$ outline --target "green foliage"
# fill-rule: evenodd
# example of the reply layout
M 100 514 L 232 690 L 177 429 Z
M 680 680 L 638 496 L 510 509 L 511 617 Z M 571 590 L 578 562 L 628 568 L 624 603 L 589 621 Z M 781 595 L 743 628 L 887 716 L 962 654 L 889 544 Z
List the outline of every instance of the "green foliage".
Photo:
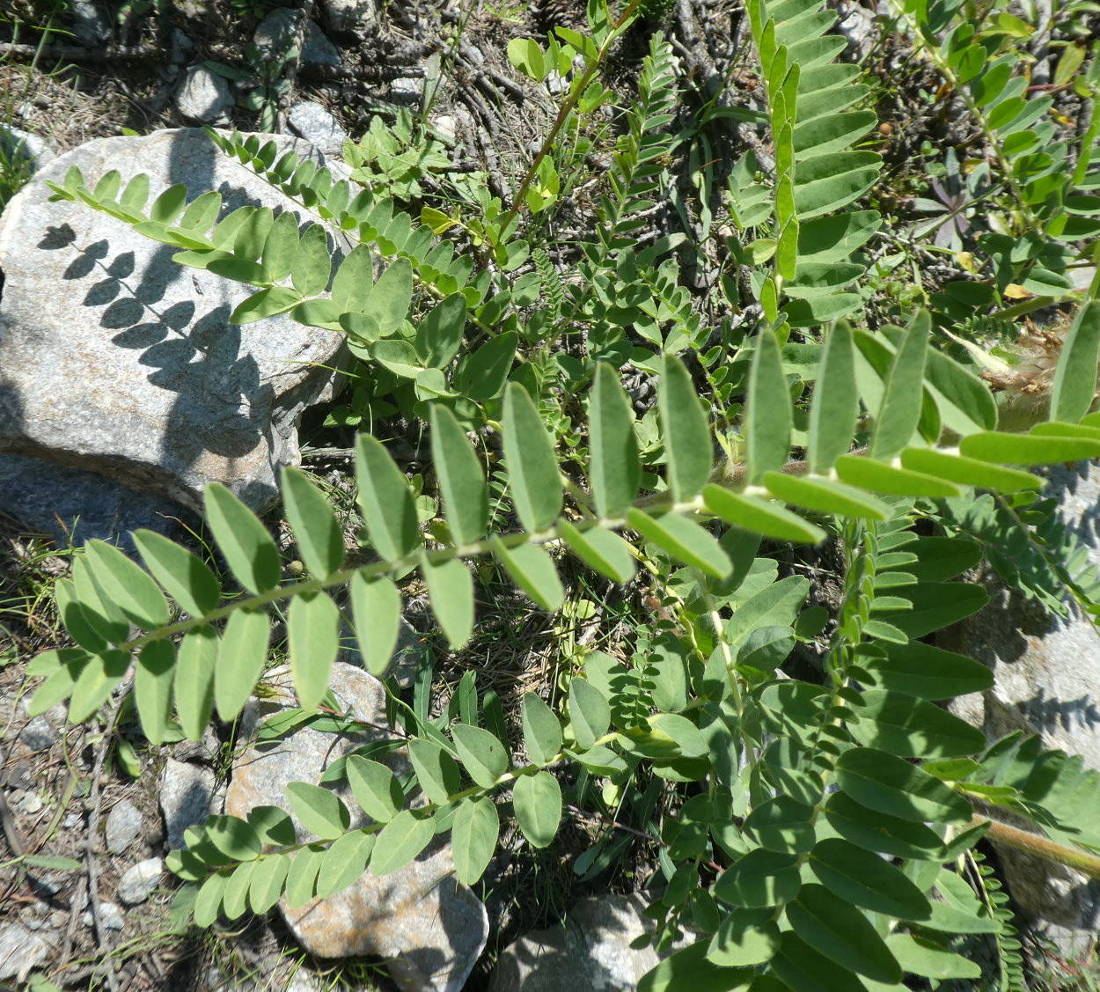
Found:
M 355 441 L 359 546 L 351 550 L 329 497 L 300 470 L 284 469 L 281 486 L 295 569 L 257 516 L 221 486 L 207 488 L 206 520 L 233 589 L 183 546 L 145 531 L 134 536 L 143 566 L 107 545 L 92 542 L 57 588 L 59 615 L 76 646 L 42 654 L 29 664 L 35 713 L 68 700 L 70 720 L 89 720 L 132 671 L 137 718 L 153 744 L 176 731 L 197 740 L 214 714 L 230 723 L 262 683 L 273 640 L 284 641 L 298 707 L 263 726 L 267 740 L 303 723 L 332 733 L 351 725 L 324 704 L 346 619 L 369 671 L 385 678 L 410 581 L 420 580 L 439 628 L 456 651 L 476 634 L 489 575 L 571 622 L 582 615 L 574 594 L 596 580 L 626 586 L 641 567 L 662 608 L 635 614 L 622 650 L 588 651 L 563 634 L 556 692 L 524 695 L 513 740 L 496 699 L 464 676 L 445 712 L 433 718 L 425 676 L 408 705 L 394 696 L 392 739 L 333 764 L 322 781 L 291 785 L 288 811 L 255 810 L 247 821 L 220 815 L 191 830 L 168 866 L 197 889 L 193 913 L 199 925 L 336 893 L 364 872 L 393 873 L 449 832 L 459 881 L 474 885 L 489 866 L 507 816 L 534 849 L 553 845 L 566 811 L 596 794 L 605 812 L 637 807 L 666 882 L 649 909 L 662 951 L 695 934 L 641 982 L 641 989 L 844 990 L 976 977 L 958 935 L 993 938 L 1005 988 L 1017 980 L 1019 960 L 1007 908 L 975 850 L 997 807 L 1024 817 L 1050 857 L 1092 866 L 1100 843 L 1090 812 L 1100 795 L 1100 776 L 1020 736 L 991 744 L 940 704 L 991 687 L 988 668 L 923 640 L 983 608 L 988 594 L 964 576 L 984 559 L 1050 609 L 1062 609 L 1065 590 L 1090 608 L 1098 598 L 1083 552 L 1034 494 L 1043 480 L 1023 468 L 1100 456 L 1094 400 L 1099 335 L 1095 300 L 1081 307 L 1054 373 L 1049 420 L 999 431 L 998 404 L 983 378 L 948 344 L 959 335 L 926 308 L 874 329 L 858 326 L 868 245 L 881 221 L 862 201 L 881 173 L 879 154 L 858 146 L 876 125 L 855 67 L 833 61 L 843 45 L 822 0 L 753 0 L 748 9 L 776 162 L 769 178 L 748 157 L 733 167 L 729 215 L 744 240 L 730 249 L 764 319 L 710 326 L 681 279 L 678 236 L 643 237 L 646 219 L 667 193 L 679 91 L 671 46 L 653 34 L 574 279 L 563 286 L 548 247 L 529 244 L 553 215 L 566 187 L 550 146 L 610 101 L 598 70 L 639 7 L 617 16 L 593 0 L 588 35 L 560 29 L 560 40 L 513 39 L 509 59 L 534 80 L 567 79 L 561 115 L 508 206 L 476 186 L 452 186 L 456 202 L 412 215 L 400 203 L 443 181 L 444 159 L 409 159 L 405 139 L 374 132 L 356 146 L 357 187 L 255 138 L 213 136 L 218 145 L 296 200 L 316 220 L 249 206 L 221 217 L 221 197 L 169 187 L 148 204 L 151 182 L 110 173 L 91 188 L 74 172 L 54 189 L 177 249 L 176 260 L 255 287 L 232 317 L 241 324 L 277 314 L 344 333 L 377 402 L 427 429 L 431 473 L 411 480 L 378 429 Z M 831 537 L 842 562 L 834 607 L 808 606 L 809 580 L 780 572 L 764 541 L 817 545 Z M 1009 174 L 1044 239 L 1065 234 L 1047 200 L 1028 200 L 1054 172 L 1019 160 Z M 630 840 L 599 841 L 576 861 L 578 876 L 598 874 Z M 638 414 L 623 370 L 657 377 L 655 405 Z M 944 59 L 953 72 L 980 60 L 952 42 Z M 947 11 L 910 10 L 936 39 Z M 1001 149 L 1015 134 L 1038 134 L 1031 124 L 991 127 Z M 388 764 L 387 752 L 401 748 L 411 770 Z M 984 60 L 964 86 L 994 73 Z M 325 786 L 347 780 L 347 801 Z

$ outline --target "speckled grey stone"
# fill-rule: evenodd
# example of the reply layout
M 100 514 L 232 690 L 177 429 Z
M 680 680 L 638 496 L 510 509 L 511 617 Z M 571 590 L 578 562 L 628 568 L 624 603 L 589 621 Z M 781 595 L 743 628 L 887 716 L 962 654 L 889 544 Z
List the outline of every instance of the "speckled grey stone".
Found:
M 14 978 L 22 983 L 32 969 L 44 960 L 51 953 L 53 946 L 45 934 L 33 931 L 19 923 L 0 924 L 0 979 Z
M 180 849 L 184 844 L 183 834 L 187 828 L 202 822 L 213 810 L 215 799 L 215 775 L 211 769 L 189 762 L 183 762 L 168 758 L 165 763 L 161 778 L 159 802 L 165 822 L 166 844 L 169 850 Z
M 0 451 L 31 455 L 103 475 L 118 483 L 197 508 L 206 484 L 219 480 L 252 506 L 265 505 L 276 496 L 276 468 L 300 461 L 295 423 L 304 407 L 328 395 L 343 335 L 298 324 L 285 315 L 238 327 L 227 320 L 234 308 L 252 288 L 171 261 L 174 250 L 137 234 L 115 219 L 72 202 L 51 202 L 46 180 L 61 181 L 70 166 L 79 166 L 92 186 L 108 169 L 121 168 L 126 179 L 141 171 L 151 175 L 153 196 L 170 183 L 184 183 L 194 196 L 208 189 L 222 190 L 226 210 L 251 202 L 303 213 L 301 208 L 213 146 L 202 130 L 183 129 L 94 140 L 54 160 L 12 199 L 0 219 L 0 268 L 5 280 L 0 305 Z M 280 145 L 310 159 L 320 156 L 309 144 L 279 137 Z
M 328 110 L 317 102 L 303 101 L 292 107 L 287 116 L 287 123 L 293 132 L 316 147 L 327 156 L 340 155 L 344 142 L 348 140 L 348 135 Z
M 377 10 L 375 0 L 322 0 L 321 5 L 324 17 L 324 22 L 330 30 L 342 34 L 358 34 L 377 20 Z
M 228 82 L 225 78 L 202 65 L 197 65 L 189 68 L 173 98 L 180 113 L 190 121 L 203 124 L 210 124 L 225 121 L 228 110 L 234 105 L 234 98 Z
M 606 896 L 583 900 L 574 907 L 563 925 L 529 933 L 509 945 L 501 954 L 492 977 L 490 992 L 634 992 L 641 977 L 659 963 L 660 958 L 652 946 L 636 949 L 629 946 L 632 941 L 653 929 L 653 922 L 641 915 L 646 903 L 641 897 Z
M 142 821 L 141 813 L 128 799 L 122 799 L 111 808 L 105 824 L 105 842 L 109 852 L 116 855 L 124 853 L 136 839 L 141 831 Z
M 145 901 L 158 886 L 163 870 L 163 862 L 161 858 L 155 857 L 137 863 L 127 870 L 120 878 L 117 889 L 117 894 L 120 901 L 127 905 L 135 905 Z
M 122 910 L 115 902 L 100 902 L 97 908 L 100 922 L 105 929 L 119 931 L 124 928 L 124 918 Z M 94 921 L 90 908 L 83 913 L 82 920 L 85 926 L 93 927 Z
M 20 741 L 28 747 L 35 751 L 41 751 L 49 749 L 57 739 L 57 733 L 54 728 L 42 714 L 31 719 L 22 729 L 19 734 Z

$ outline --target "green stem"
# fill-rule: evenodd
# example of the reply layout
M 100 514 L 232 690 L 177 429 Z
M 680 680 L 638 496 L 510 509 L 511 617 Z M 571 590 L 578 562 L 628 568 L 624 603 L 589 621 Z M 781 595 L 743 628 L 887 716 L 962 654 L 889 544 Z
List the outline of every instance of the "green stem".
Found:
M 1064 865 L 1096 878 L 1100 878 L 1100 856 L 1061 844 L 1040 835 L 997 821 L 985 816 L 974 815 L 969 826 L 978 826 L 987 825 L 987 835 L 992 840 L 1037 856 L 1049 861 Z

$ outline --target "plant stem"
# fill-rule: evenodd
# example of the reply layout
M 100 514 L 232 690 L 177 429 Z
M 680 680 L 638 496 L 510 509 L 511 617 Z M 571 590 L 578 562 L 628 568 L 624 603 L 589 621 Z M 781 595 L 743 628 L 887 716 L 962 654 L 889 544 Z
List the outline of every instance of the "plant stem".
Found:
M 980 826 L 987 825 L 987 834 L 992 840 L 1066 866 L 1096 878 L 1100 878 L 1100 856 L 1064 845 L 1045 837 L 984 816 L 975 815 L 971 821 L 971 826 Z

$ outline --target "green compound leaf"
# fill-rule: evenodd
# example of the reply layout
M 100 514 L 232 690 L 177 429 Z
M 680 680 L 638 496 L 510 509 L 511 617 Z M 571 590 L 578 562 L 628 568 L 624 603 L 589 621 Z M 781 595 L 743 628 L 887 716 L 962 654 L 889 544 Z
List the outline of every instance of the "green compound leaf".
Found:
M 302 782 L 292 782 L 286 786 L 285 792 L 290 802 L 292 811 L 299 824 L 306 830 L 325 840 L 335 840 L 348 830 L 350 823 L 350 815 L 345 805 L 336 794 L 324 788 Z
M 385 823 L 392 819 L 404 805 L 403 793 L 392 771 L 385 765 L 358 755 L 351 755 L 345 765 L 348 781 L 357 802 L 365 813 L 377 822 Z
M 821 885 L 807 884 L 802 887 L 797 898 L 786 906 L 787 918 L 793 929 L 804 942 L 826 957 L 855 973 L 879 982 L 899 982 L 903 974 L 897 960 L 865 915 L 844 899 L 837 896 Z
M 641 477 L 641 468 L 634 428 L 634 416 L 630 402 L 611 366 L 598 362 L 589 401 L 589 441 L 591 486 L 597 512 L 603 520 L 621 518 L 637 494 Z
M 477 799 L 464 799 L 455 811 L 452 827 L 451 840 L 457 879 L 464 885 L 472 885 L 480 879 L 488 865 L 496 848 L 500 826 L 495 804 L 487 796 Z
M 264 669 L 271 630 L 270 620 L 265 612 L 241 609 L 231 614 L 220 641 L 215 672 L 214 697 L 219 716 L 226 721 L 232 721 L 243 707 Z
M 312 593 L 301 593 L 293 597 L 289 606 L 287 626 L 291 669 L 294 683 L 301 707 L 306 710 L 315 710 L 327 691 L 332 667 L 340 648 L 340 612 L 331 598 L 322 591 Z
M 504 745 L 495 735 L 481 728 L 457 722 L 450 730 L 459 757 L 473 781 L 484 788 L 491 788 L 496 784 L 498 779 L 508 771 L 509 765 L 508 751 Z
M 689 500 L 697 494 L 707 482 L 713 465 L 712 450 L 712 438 L 710 426 L 688 371 L 681 360 L 674 356 L 666 355 L 658 393 L 658 408 L 666 458 L 668 483 L 674 500 L 680 502 Z
M 776 472 L 764 473 L 761 481 L 775 497 L 793 505 L 818 512 L 881 521 L 887 520 L 891 512 L 887 505 L 859 489 L 825 479 L 799 477 Z
M 401 617 L 401 596 L 395 584 L 386 578 L 367 579 L 361 570 L 353 575 L 348 588 L 353 621 L 357 642 L 366 669 L 375 676 L 381 676 L 388 667 L 398 640 Z
M 583 678 L 573 678 L 570 682 L 568 701 L 568 709 L 574 736 L 579 747 L 583 749 L 591 748 L 600 737 L 607 733 L 611 719 L 611 712 L 607 700 L 601 692 Z
M 249 591 L 258 594 L 270 590 L 278 584 L 280 576 L 280 560 L 277 547 L 261 521 L 229 489 L 218 483 L 210 483 L 203 494 L 206 519 L 233 575 Z
M 943 479 L 960 485 L 971 486 L 1005 492 L 1041 489 L 1043 482 L 1039 477 L 1026 472 L 959 455 L 952 455 L 926 448 L 908 448 L 901 452 L 901 465 L 906 469 Z
M 513 382 L 506 389 L 503 407 L 503 427 L 502 436 L 505 463 L 517 513 L 525 530 L 533 533 L 543 531 L 552 526 L 561 511 L 562 501 L 562 487 L 553 442 L 543 423 L 541 415 L 524 387 Z
M 74 584 L 70 579 L 59 578 L 54 585 L 55 600 L 59 616 L 69 634 L 78 645 L 94 653 L 102 652 L 109 644 L 91 623 L 85 613 L 84 608 L 78 600 Z
M 900 693 L 874 689 L 863 691 L 860 707 L 855 711 L 860 720 L 849 726 L 854 738 L 864 745 L 881 749 L 901 757 L 941 758 L 976 754 L 985 747 L 985 737 L 983 732 L 935 705 Z
M 860 804 L 888 815 L 915 822 L 949 822 L 969 819 L 972 810 L 967 800 L 939 781 L 903 759 L 876 749 L 857 747 L 846 752 L 838 759 L 836 767 L 837 779 L 843 792 Z
M 924 376 L 931 324 L 930 314 L 922 309 L 910 324 L 896 352 L 885 381 L 882 401 L 876 416 L 875 429 L 870 448 L 870 455 L 874 458 L 888 459 L 908 445 L 916 431 L 921 412 Z
M 627 523 L 647 540 L 661 548 L 678 560 L 716 578 L 725 578 L 732 570 L 732 564 L 719 542 L 702 527 L 690 519 L 677 513 L 668 513 L 653 517 L 639 509 L 632 507 L 627 511 Z
M 433 563 L 427 555 L 422 555 L 420 568 L 427 587 L 432 610 L 452 648 L 457 650 L 467 642 L 472 634 L 475 615 L 473 581 L 469 568 L 461 560 L 453 558 L 440 563 Z
M 359 312 L 363 309 L 373 287 L 374 271 L 374 257 L 366 244 L 359 244 L 343 259 L 333 279 L 330 296 L 332 300 L 342 312 Z
M 222 912 L 229 920 L 234 920 L 243 915 L 247 908 L 249 887 L 257 862 L 247 862 L 237 866 L 229 876 L 222 897 Z
M 130 632 L 130 622 L 124 613 L 110 598 L 106 597 L 93 579 L 90 561 L 87 556 L 81 555 L 74 558 L 72 566 L 72 588 L 83 619 L 94 632 L 111 644 L 122 644 L 128 639 Z
M 387 561 L 393 561 L 414 551 L 421 543 L 414 499 L 407 480 L 380 441 L 368 434 L 360 433 L 356 447 L 356 474 L 358 489 L 357 499 L 370 540 L 380 557 Z
M 809 436 L 807 452 L 810 471 L 819 474 L 827 472 L 836 459 L 847 452 L 851 444 L 858 416 L 858 395 L 856 389 L 854 347 L 850 325 L 840 320 L 827 337 L 818 371 L 809 420 Z
M 409 810 L 403 810 L 385 825 L 377 836 L 370 862 L 370 870 L 375 875 L 384 876 L 400 869 L 416 858 L 432 840 L 435 834 L 433 819 L 421 817 Z
M 134 691 L 136 704 L 143 731 L 152 745 L 164 743 L 171 705 L 172 685 L 176 659 L 176 647 L 169 641 L 161 640 L 147 643 L 142 649 L 136 666 Z
M 431 443 L 433 460 L 443 498 L 445 515 L 455 543 L 459 545 L 471 544 L 479 540 L 485 533 L 488 521 L 488 505 L 485 481 L 478 458 L 465 433 L 452 413 L 444 407 L 433 405 L 431 409 Z
M 955 484 L 933 476 L 900 468 L 866 457 L 845 454 L 836 460 L 835 470 L 840 480 L 855 487 L 886 495 L 897 495 L 936 498 L 958 497 L 962 492 Z
M 451 796 L 462 789 L 462 778 L 460 769 L 454 758 L 436 742 L 417 738 L 409 743 L 409 756 L 418 782 L 425 796 L 435 805 L 445 805 Z
M 561 819 L 562 809 L 562 797 L 560 785 L 555 777 L 547 771 L 540 771 L 533 775 L 523 775 L 516 781 L 513 791 L 513 807 L 520 829 L 529 842 L 536 848 L 546 848 L 554 839 Z
M 210 720 L 214 706 L 214 689 L 219 643 L 218 634 L 210 626 L 200 626 L 186 634 L 179 645 L 173 691 L 176 712 L 182 730 L 189 741 L 200 741 Z
M 522 722 L 524 743 L 528 759 L 533 763 L 540 765 L 547 764 L 557 756 L 561 749 L 562 741 L 561 725 L 557 717 L 542 699 L 533 693 L 524 694 L 522 705 Z
M 780 469 L 786 461 L 789 450 L 792 413 L 787 381 L 783 372 L 781 352 L 774 332 L 765 327 L 758 335 L 750 369 L 743 431 L 745 435 L 747 478 L 750 483 L 756 484 L 766 472 Z
M 168 604 L 161 590 L 149 575 L 117 548 L 103 541 L 95 539 L 87 542 L 85 553 L 92 578 L 104 596 L 108 597 L 129 620 L 146 629 L 151 629 L 168 624 L 171 615 Z
M 185 612 L 197 618 L 217 608 L 221 597 L 220 584 L 212 571 L 192 553 L 162 535 L 150 530 L 140 529 L 132 533 L 132 538 L 148 570 Z
M 1076 461 L 1100 457 L 1100 440 L 1084 437 L 1077 438 L 1030 434 L 1024 435 L 990 431 L 973 434 L 962 439 L 959 447 L 962 455 L 981 461 L 996 462 L 1023 465 L 1037 465 Z
M 782 507 L 762 499 L 737 493 L 714 484 L 709 484 L 703 488 L 703 496 L 706 507 L 709 511 L 727 522 L 748 531 L 783 540 L 799 543 L 820 543 L 826 536 L 825 531 Z
M 67 718 L 72 723 L 80 723 L 90 718 L 109 697 L 122 680 L 131 665 L 129 652 L 110 650 L 102 654 L 91 656 L 81 669 L 73 685 Z
M 811 852 L 809 860 L 810 868 L 822 883 L 834 894 L 854 905 L 901 919 L 918 921 L 929 918 L 931 908 L 927 899 L 917 886 L 904 875 L 901 870 L 879 856 L 840 838 L 829 838 L 818 843 Z
M 777 987 L 764 986 L 768 992 L 778 992 L 783 989 L 793 992 L 862 992 L 867 987 L 846 968 L 814 950 L 792 930 L 783 934 L 780 950 L 770 962 L 770 972 L 784 984 Z M 895 986 L 888 986 L 890 992 L 894 992 Z
M 886 944 L 906 973 L 939 980 L 956 979 L 968 980 L 982 978 L 982 972 L 979 964 L 940 946 L 927 937 L 894 932 L 886 938 Z
M 491 542 L 494 554 L 520 589 L 534 602 L 542 608 L 552 612 L 560 608 L 566 596 L 552 558 L 544 548 L 533 544 L 520 544 L 510 549 L 495 535 Z
M 742 909 L 733 910 L 724 916 L 707 949 L 707 961 L 726 968 L 764 964 L 774 956 L 780 945 L 780 931 L 770 910 Z
M 292 862 L 289 856 L 283 853 L 277 853 L 266 856 L 253 870 L 248 891 L 248 904 L 252 912 L 261 916 L 271 910 L 282 896 L 285 883 Z
M 316 886 L 316 896 L 325 897 L 340 891 L 355 883 L 363 874 L 371 857 L 375 841 L 375 835 L 358 830 L 353 830 L 338 838 L 329 848 L 318 872 Z
M 796 896 L 802 884 L 799 876 L 798 859 L 795 855 L 778 853 L 761 848 L 757 848 L 742 856 L 720 875 L 715 884 L 714 893 L 719 899 L 730 905 L 751 908 L 765 908 L 783 905 Z
M 712 940 L 705 938 L 670 955 L 642 977 L 638 983 L 638 992 L 682 992 L 685 988 L 695 992 L 749 992 L 751 987 L 760 991 L 754 981 L 756 973 L 752 968 L 734 969 L 714 964 L 706 958 Z M 779 992 L 770 989 L 765 992 Z
M 1050 399 L 1050 420 L 1077 423 L 1089 412 L 1096 394 L 1097 384 L 1097 370 L 1100 363 L 1100 301 L 1090 300 L 1081 307 L 1066 337 L 1055 372 Z
M 296 468 L 284 467 L 282 471 L 282 491 L 285 509 L 303 561 L 310 574 L 319 579 L 325 579 L 340 569 L 344 560 L 344 548 L 342 531 L 330 504 L 305 473 Z
M 628 582 L 633 578 L 635 571 L 635 562 L 631 545 L 614 532 L 595 526 L 582 531 L 563 519 L 558 522 L 558 531 L 566 545 L 580 560 L 593 569 L 621 584 Z

